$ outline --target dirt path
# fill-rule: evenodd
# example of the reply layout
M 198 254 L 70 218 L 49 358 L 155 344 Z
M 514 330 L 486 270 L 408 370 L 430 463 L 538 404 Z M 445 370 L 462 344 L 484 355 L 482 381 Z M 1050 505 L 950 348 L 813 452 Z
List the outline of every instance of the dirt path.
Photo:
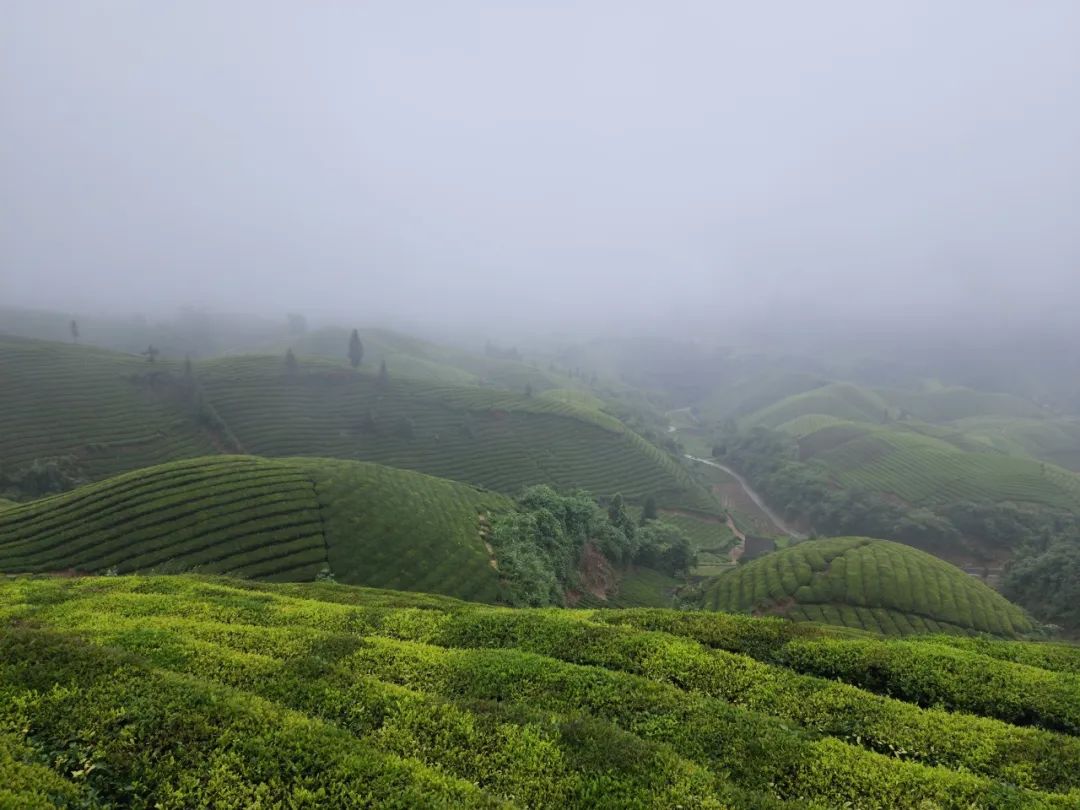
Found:
M 746 538 L 745 534 L 738 529 L 733 520 L 729 513 L 725 522 L 734 535 L 739 541 L 738 545 L 732 548 L 729 553 L 729 558 L 732 563 L 737 563 L 745 552 Z
M 806 539 L 807 535 L 790 526 L 778 515 L 766 505 L 761 497 L 748 483 L 744 478 L 732 469 L 718 462 L 709 459 L 705 459 L 686 454 L 687 458 L 722 470 L 732 476 L 752 501 L 781 532 L 795 539 L 800 540 Z

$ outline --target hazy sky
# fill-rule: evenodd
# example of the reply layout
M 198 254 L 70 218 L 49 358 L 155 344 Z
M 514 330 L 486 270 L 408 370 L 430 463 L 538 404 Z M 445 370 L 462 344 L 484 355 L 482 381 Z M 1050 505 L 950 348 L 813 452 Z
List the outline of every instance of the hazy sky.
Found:
M 1080 294 L 1080 1 L 949 2 L 558 2 L 360 2 L 4 0 L 0 34 L 0 304 L 159 309 L 187 303 L 260 312 L 295 310 L 516 326 L 614 324 L 626 329 L 778 322 L 789 315 L 943 321 L 987 309 L 1004 324 L 1072 317 Z

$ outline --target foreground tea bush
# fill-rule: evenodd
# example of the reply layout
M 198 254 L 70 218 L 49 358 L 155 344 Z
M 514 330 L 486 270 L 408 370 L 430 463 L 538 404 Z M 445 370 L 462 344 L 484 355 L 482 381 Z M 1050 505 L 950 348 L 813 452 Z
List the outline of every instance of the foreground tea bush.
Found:
M 440 597 L 317 583 L 278 585 L 184 576 L 9 580 L 0 585 L 0 763 L 14 773 L 11 806 L 271 806 L 782 807 L 1080 807 L 1080 740 L 1068 734 L 1020 727 L 992 718 L 935 710 L 794 671 L 782 662 L 800 646 L 832 644 L 826 630 L 772 620 L 658 610 L 610 611 L 512 610 L 480 606 Z

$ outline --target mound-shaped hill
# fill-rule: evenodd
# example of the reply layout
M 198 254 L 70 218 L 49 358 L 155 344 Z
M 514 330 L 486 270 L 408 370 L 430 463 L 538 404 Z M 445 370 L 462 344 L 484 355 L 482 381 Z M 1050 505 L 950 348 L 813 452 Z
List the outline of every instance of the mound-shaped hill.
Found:
M 856 806 L 861 808 L 1074 807 L 1080 786 L 1080 739 L 1072 735 L 1078 707 L 1072 673 L 1012 663 L 1017 644 L 981 642 L 979 652 L 950 646 L 948 639 L 897 644 L 830 639 L 825 630 L 767 619 L 661 610 L 599 611 L 510 610 L 465 605 L 450 599 L 330 585 L 255 585 L 185 576 L 10 580 L 0 583 L 0 760 L 11 805 L 207 806 L 698 807 Z M 921 679 L 882 664 L 913 662 Z M 831 663 L 841 671 L 822 677 L 810 673 Z M 857 668 L 861 654 L 879 663 L 873 670 Z
M 998 417 L 976 417 L 957 421 L 957 427 L 972 437 L 1010 455 L 1025 455 L 1058 465 L 1073 471 L 1080 471 L 1080 418 L 1038 419 Z
M 917 549 L 894 542 L 857 537 L 807 541 L 763 557 L 713 579 L 703 589 L 703 601 L 707 609 L 782 615 L 797 620 L 814 621 L 895 635 L 934 632 L 972 633 L 981 632 L 1010 637 L 1030 632 L 1034 628 L 1022 610 L 979 581 L 950 564 Z
M 759 426 L 775 428 L 796 418 L 812 414 L 853 421 L 882 422 L 886 417 L 890 405 L 875 392 L 849 383 L 836 382 L 785 398 L 759 410 L 740 421 L 746 426 Z
M 328 571 L 342 582 L 424 590 L 491 602 L 498 596 L 498 579 L 480 533 L 482 512 L 510 507 L 505 498 L 461 484 L 367 463 L 316 459 L 269 460 L 250 457 L 218 456 L 171 463 L 112 478 L 73 491 L 0 511 L 0 570 L 7 573 L 59 571 L 114 572 L 200 570 L 271 580 L 304 581 Z
M 308 455 L 362 459 L 464 481 L 508 493 L 539 482 L 567 489 L 582 488 L 599 495 L 621 494 L 637 501 L 651 495 L 662 505 L 716 513 L 717 504 L 680 463 L 609 416 L 557 399 L 483 388 L 448 385 L 393 375 L 383 382 L 371 368 L 359 372 L 308 359 L 296 374 L 289 375 L 281 358 L 245 356 L 201 363 L 196 372 L 207 397 L 245 451 L 266 456 Z
M 890 494 L 910 504 L 931 505 L 970 500 L 1032 504 L 1080 512 L 1080 476 L 1068 470 L 1029 458 L 1009 456 L 982 445 L 979 451 L 965 450 L 947 436 L 937 437 L 911 426 L 870 427 L 853 423 L 833 423 L 798 437 L 800 459 L 823 465 L 840 485 Z
M 842 420 L 878 424 L 900 418 L 936 424 L 952 423 L 965 418 L 1032 419 L 1049 418 L 1053 415 L 1040 405 L 1015 395 L 980 391 L 963 387 L 928 384 L 917 390 L 895 389 L 874 389 L 847 382 L 831 382 L 805 391 L 787 394 L 778 389 L 777 396 L 740 420 L 744 426 L 761 426 L 773 428 L 805 416 L 831 417 Z
M 1050 417 L 1051 413 L 1032 401 L 1010 394 L 987 392 L 963 387 L 934 385 L 918 391 L 891 389 L 878 391 L 893 407 L 917 419 L 929 422 L 950 422 L 967 417 L 994 417 L 1029 418 Z
M 5 472 L 14 473 L 38 460 L 71 456 L 82 473 L 93 479 L 174 459 L 219 452 L 219 446 L 210 432 L 200 425 L 180 388 L 171 381 L 182 379 L 183 369 L 177 364 L 161 361 L 151 364 L 145 358 L 86 347 L 0 336 L 0 407 L 5 427 L 0 433 L 0 462 Z

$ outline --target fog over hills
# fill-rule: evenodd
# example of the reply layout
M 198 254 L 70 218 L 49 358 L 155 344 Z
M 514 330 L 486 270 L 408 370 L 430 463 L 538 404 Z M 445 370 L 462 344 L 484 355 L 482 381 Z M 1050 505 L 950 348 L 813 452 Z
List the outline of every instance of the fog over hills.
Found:
M 408 325 L 546 332 L 776 336 L 792 332 L 802 340 L 837 331 L 980 335 L 1067 328 L 1080 288 L 1080 50 L 1080 6 L 1065 0 L 1023 8 L 1004 2 L 731 6 L 699 2 L 561 4 L 430 3 L 294 4 L 253 2 L 150 5 L 129 1 L 104 4 L 11 2 L 0 41 L 0 100 L 7 114 L 0 140 L 0 303 L 47 308 L 164 311 L 186 303 L 229 311 L 326 313 Z

